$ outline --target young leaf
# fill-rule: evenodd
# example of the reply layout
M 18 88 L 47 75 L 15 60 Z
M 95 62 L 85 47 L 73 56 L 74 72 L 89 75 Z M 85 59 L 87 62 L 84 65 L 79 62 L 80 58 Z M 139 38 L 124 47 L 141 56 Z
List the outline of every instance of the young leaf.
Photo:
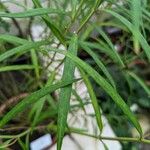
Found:
M 0 149 L 4 149 L 3 150 L 7 148 L 8 147 L 13 144 L 14 140 L 15 139 L 11 139 L 7 140 L 1 144 L 0 145 Z
M 26 146 L 24 142 L 23 142 L 19 137 L 18 142 L 22 150 L 26 150 Z
M 61 150 L 62 142 L 65 131 L 67 119 L 67 117 L 69 110 L 70 100 L 72 89 L 72 84 L 61 89 L 59 97 L 58 114 L 58 123 L 57 140 L 57 150 Z M 62 79 L 62 81 L 71 80 L 74 78 L 75 65 L 74 62 L 71 61 L 70 58 L 67 57 L 65 60 L 64 65 L 64 69 Z M 76 57 L 77 53 L 77 45 L 78 45 L 77 41 L 77 37 L 78 36 L 74 35 L 71 40 L 70 43 L 68 50 L 73 56 L 75 55 Z
M 46 100 L 46 96 L 43 97 L 36 102 L 32 108 L 31 113 L 30 115 L 34 114 L 34 117 L 31 124 L 32 130 L 33 128 L 36 124 L 37 123 L 42 110 L 45 102 Z

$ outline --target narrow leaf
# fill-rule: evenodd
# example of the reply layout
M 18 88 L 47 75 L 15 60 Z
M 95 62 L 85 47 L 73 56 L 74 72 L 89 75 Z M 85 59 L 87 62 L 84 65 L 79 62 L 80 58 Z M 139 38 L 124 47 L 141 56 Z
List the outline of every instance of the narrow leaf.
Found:
M 82 48 L 93 58 L 98 66 L 102 71 L 106 77 L 107 77 L 114 88 L 116 88 L 115 82 L 114 81 L 112 77 L 108 71 L 103 63 L 96 54 L 96 53 L 93 52 L 90 48 L 85 45 L 81 44 Z
M 58 123 L 57 142 L 57 150 L 61 150 L 62 142 L 65 131 L 67 119 L 67 116 L 69 111 L 70 101 L 72 89 L 72 85 L 70 85 L 61 89 L 59 97 L 58 114 Z M 67 57 L 65 60 L 64 65 L 64 69 L 62 79 L 62 81 L 71 80 L 74 78 L 75 65 L 74 62 L 71 61 L 70 58 Z M 76 56 L 77 54 L 77 37 L 78 36 L 74 35 L 71 40 L 70 43 L 68 50 L 71 54 Z
M 0 67 L 0 72 L 12 71 L 21 70 L 25 70 L 34 69 L 34 66 L 32 65 L 10 65 L 12 66 L 8 66 Z
M 39 42 L 29 42 L 26 44 L 20 46 L 7 51 L 4 53 L 0 55 L 0 62 L 1 62 L 6 59 L 18 53 L 24 53 L 30 50 L 31 49 L 37 48 L 48 43 L 47 41 L 41 41 Z
M 29 41 L 26 41 L 28 40 L 23 39 L 10 35 L 3 34 L 1 35 L 0 36 L 0 42 L 2 40 L 3 41 L 7 41 L 8 42 L 16 45 L 17 44 L 24 44 Z
M 87 42 L 83 41 L 85 42 L 81 41 L 79 42 L 82 43 L 90 48 L 99 50 L 102 54 L 103 53 L 108 56 L 116 63 L 120 64 L 119 60 L 118 59 L 110 47 L 105 43 L 98 39 L 96 40 L 99 42 Z

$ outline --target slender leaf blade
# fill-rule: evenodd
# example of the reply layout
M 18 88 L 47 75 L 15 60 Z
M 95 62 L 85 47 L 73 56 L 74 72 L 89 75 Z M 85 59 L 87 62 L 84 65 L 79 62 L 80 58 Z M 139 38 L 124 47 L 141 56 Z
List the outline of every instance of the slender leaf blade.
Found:
M 68 111 L 69 113 L 70 101 L 72 89 L 72 86 L 70 85 L 61 89 L 59 97 L 58 112 L 58 124 L 57 141 L 57 150 L 61 150 L 62 142 L 65 131 L 67 119 Z M 62 79 L 62 81 L 68 80 L 72 80 L 74 77 L 75 66 L 74 62 L 71 61 L 70 58 L 66 57 L 64 64 L 64 69 Z M 71 54 L 76 56 L 77 54 L 77 35 L 74 35 L 71 40 L 70 43 L 68 50 Z
M 15 36 L 5 34 L 1 34 L 3 35 L 0 35 L 0 41 L 5 41 L 16 45 L 17 44 L 24 44 L 29 41 L 26 40 Z
M 85 45 L 81 44 L 82 48 L 94 59 L 96 63 L 103 72 L 105 75 L 109 80 L 113 87 L 116 88 L 115 82 L 114 81 L 112 77 L 108 71 L 103 63 L 98 57 L 96 54 L 96 53 L 93 52 L 90 48 Z
M 48 42 L 46 41 L 41 41 L 39 42 L 29 42 L 25 44 L 18 47 L 12 49 L 5 52 L 0 55 L 0 62 L 1 62 L 6 59 L 18 53 L 23 53 L 27 52 L 31 49 L 34 49 L 46 44 L 48 44 Z
M 12 71 L 23 70 L 27 70 L 34 69 L 34 66 L 32 65 L 13 65 L 9 66 L 6 66 L 0 67 L 0 72 Z

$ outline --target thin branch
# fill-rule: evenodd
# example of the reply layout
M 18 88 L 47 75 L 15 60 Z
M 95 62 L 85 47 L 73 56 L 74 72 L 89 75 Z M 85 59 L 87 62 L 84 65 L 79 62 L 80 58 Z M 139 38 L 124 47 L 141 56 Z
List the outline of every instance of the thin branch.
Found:
M 98 136 L 93 135 L 80 132 L 81 133 L 76 133 L 79 134 L 87 136 L 101 140 L 110 140 L 115 141 L 126 142 L 124 141 L 128 142 L 132 142 L 143 143 L 150 144 L 150 140 L 137 138 L 127 137 L 112 137 Z
M 87 136 L 93 138 L 101 140 L 108 140 L 115 141 L 126 142 L 124 141 L 128 142 L 132 142 L 141 143 L 150 144 L 150 140 L 138 138 L 128 137 L 114 137 L 98 136 L 94 135 L 79 131 L 73 128 L 70 128 L 66 130 L 66 133 L 70 134 L 71 133 L 75 133 L 81 135 Z M 0 135 L 0 138 L 6 138 L 17 137 L 22 135 L 26 135 L 24 134 L 27 133 L 31 131 L 30 128 L 30 127 L 25 126 L 23 127 L 19 127 L 17 128 L 16 126 L 16 130 L 23 129 L 28 129 L 28 130 L 18 135 Z M 55 132 L 57 132 L 57 126 L 53 125 L 52 124 L 49 128 L 48 125 L 40 125 L 42 126 L 38 126 L 33 129 L 34 130 L 43 130 L 47 129 L 51 130 Z M 4 131 L 8 131 L 6 130 L 8 129 L 1 129 L 2 132 L 2 130 Z M 12 132 L 14 130 L 13 128 Z M 9 131 L 10 131 L 10 129 L 8 130 Z

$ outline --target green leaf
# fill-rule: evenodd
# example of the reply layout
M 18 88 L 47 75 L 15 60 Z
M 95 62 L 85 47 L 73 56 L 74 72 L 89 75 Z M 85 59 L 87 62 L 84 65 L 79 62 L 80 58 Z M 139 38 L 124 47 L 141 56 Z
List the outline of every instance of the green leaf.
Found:
M 96 54 L 97 53 L 95 53 L 88 47 L 84 44 L 81 43 L 82 48 L 93 58 L 98 66 L 102 71 L 106 77 L 107 77 L 114 88 L 116 88 L 116 86 L 114 81 L 112 77 L 108 71 L 103 63 Z
M 59 97 L 58 112 L 58 123 L 57 140 L 57 150 L 61 150 L 62 142 L 65 131 L 67 119 L 67 117 L 69 110 L 70 104 L 70 100 L 72 89 L 72 84 L 61 89 Z M 64 65 L 64 70 L 63 72 L 62 81 L 71 80 L 74 78 L 75 65 L 74 62 L 71 61 L 70 58 L 67 57 L 65 60 Z M 78 36 L 74 35 L 71 40 L 70 43 L 68 50 L 71 54 L 76 56 L 77 54 L 77 45 L 78 45 L 77 41 L 77 37 Z
M 34 49 L 46 44 L 48 44 L 48 42 L 46 41 L 41 41 L 39 42 L 29 42 L 25 44 L 20 46 L 7 51 L 4 53 L 0 55 L 0 62 L 1 62 L 6 59 L 18 53 L 23 53 L 27 52 L 31 49 Z
M 28 40 L 23 39 L 10 35 L 3 34 L 1 35 L 0 36 L 0 41 L 6 41 L 13 44 L 17 45 L 18 44 L 24 44 L 29 41 L 26 41 Z
M 65 80 L 67 81 L 62 81 L 53 85 L 46 87 L 43 88 L 35 92 L 34 92 L 30 95 L 25 98 L 9 111 L 0 121 L 0 127 L 2 127 L 9 121 L 13 118 L 19 113 L 24 110 L 28 108 L 27 107 L 34 103 L 35 102 L 39 99 L 52 92 L 62 87 L 64 87 L 71 84 L 76 81 L 78 80 Z
M 101 134 L 103 127 L 102 119 L 101 115 L 100 108 L 98 104 L 98 101 L 94 92 L 93 88 L 89 79 L 88 78 L 88 77 L 85 72 L 81 69 L 80 68 L 80 72 L 86 86 L 88 90 L 92 103 L 95 113 L 96 117 L 96 120 Z
M 4 66 L 0 67 L 0 72 L 13 71 L 19 70 L 23 70 L 34 69 L 34 66 L 32 65 L 13 65 L 9 66 Z
M 0 12 L 0 17 L 15 18 L 24 18 L 28 17 L 39 16 L 47 14 L 51 14 L 56 13 L 65 14 L 65 12 L 57 9 L 53 9 L 51 8 L 52 9 L 48 8 L 38 8 L 34 9 L 28 10 L 24 12 L 14 13 L 8 13 Z

